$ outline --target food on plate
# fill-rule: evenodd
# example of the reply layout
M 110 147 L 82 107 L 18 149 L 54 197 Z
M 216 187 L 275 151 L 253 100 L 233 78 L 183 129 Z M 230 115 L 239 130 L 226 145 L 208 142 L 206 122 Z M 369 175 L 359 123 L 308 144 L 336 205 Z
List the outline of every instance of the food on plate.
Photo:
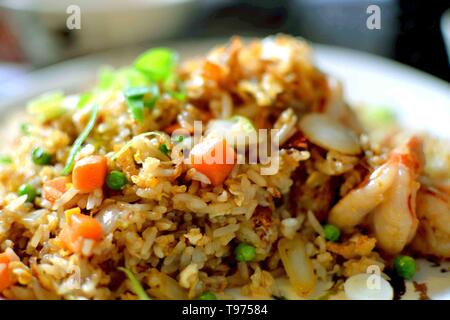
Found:
M 349 299 L 393 299 L 394 291 L 384 270 L 392 271 L 404 279 L 413 279 L 417 270 L 415 257 L 450 258 L 450 155 L 448 143 L 423 134 L 400 129 L 387 111 L 354 112 L 344 100 L 341 83 L 315 67 L 310 47 L 304 41 L 284 35 L 247 42 L 235 37 L 225 46 L 215 48 L 204 57 L 180 62 L 176 53 L 166 48 L 151 49 L 138 57 L 132 65 L 118 69 L 103 68 L 96 84 L 81 94 L 46 93 L 27 104 L 27 121 L 21 125 L 14 143 L 5 147 L 0 159 L 0 296 L 7 299 L 187 299 L 213 300 L 233 297 L 231 291 L 237 289 L 241 295 L 258 298 L 284 297 L 283 283 L 287 282 L 297 297 L 316 299 L 325 297 L 323 291 L 343 290 Z M 367 284 L 372 281 L 382 289 L 373 292 Z

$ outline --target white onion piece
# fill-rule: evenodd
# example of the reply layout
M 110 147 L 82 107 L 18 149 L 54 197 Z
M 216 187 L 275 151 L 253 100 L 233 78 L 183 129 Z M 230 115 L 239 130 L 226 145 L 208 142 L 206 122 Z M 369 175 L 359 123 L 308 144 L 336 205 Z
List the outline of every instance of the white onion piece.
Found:
M 328 150 L 334 150 L 344 154 L 355 155 L 360 153 L 361 151 L 357 136 L 351 130 L 325 114 L 311 113 L 304 116 L 300 121 L 300 128 L 306 137 L 315 144 Z
M 353 300 L 392 300 L 394 292 L 392 287 L 389 282 L 379 275 L 376 274 L 362 273 L 350 277 L 345 281 L 344 286 L 344 291 L 348 299 Z
M 284 267 L 288 276 L 290 282 L 296 293 L 304 297 L 306 297 L 314 291 L 316 283 L 316 276 L 313 269 L 312 263 L 306 252 L 305 243 L 299 235 L 297 235 L 292 239 L 281 239 L 278 243 L 278 250 Z
M 103 231 L 107 234 L 113 231 L 116 225 L 117 220 L 120 218 L 122 210 L 116 205 L 111 205 L 102 209 L 95 217 L 96 219 L 102 226 Z
M 241 116 L 234 116 L 228 119 L 212 120 L 208 123 L 205 134 L 208 138 L 219 137 L 226 139 L 228 145 L 235 147 L 244 146 L 248 144 L 253 144 L 257 142 L 257 138 L 256 131 L 252 123 L 248 118 Z

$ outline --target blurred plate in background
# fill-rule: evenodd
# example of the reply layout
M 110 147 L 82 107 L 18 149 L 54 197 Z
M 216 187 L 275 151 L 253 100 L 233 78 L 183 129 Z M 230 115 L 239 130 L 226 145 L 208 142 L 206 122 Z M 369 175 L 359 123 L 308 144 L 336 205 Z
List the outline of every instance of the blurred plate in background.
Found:
M 94 0 L 0 0 L 0 10 L 6 13 L 6 17 L 19 43 L 25 57 L 34 65 L 45 65 L 71 57 L 108 48 L 139 44 L 145 41 L 170 38 L 180 33 L 195 17 L 194 13 L 198 7 L 200 0 Z M 68 30 L 66 22 L 70 14 L 66 9 L 74 5 L 78 6 L 81 14 L 81 29 Z

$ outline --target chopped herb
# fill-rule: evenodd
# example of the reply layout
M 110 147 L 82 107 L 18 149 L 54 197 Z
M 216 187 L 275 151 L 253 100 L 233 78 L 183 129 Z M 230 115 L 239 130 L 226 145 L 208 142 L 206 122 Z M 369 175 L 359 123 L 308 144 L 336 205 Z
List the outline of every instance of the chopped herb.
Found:
M 168 155 L 170 150 L 169 149 L 166 144 L 160 144 L 158 149 L 166 155 Z
M 113 68 L 109 67 L 104 67 L 99 71 L 98 80 L 98 88 L 105 90 L 105 89 L 109 89 L 113 84 L 116 78 L 116 73 Z
M 30 129 L 31 125 L 27 123 L 21 123 L 20 126 L 20 131 L 23 135 L 27 135 L 30 134 Z
M 11 164 L 13 161 L 11 157 L 6 155 L 0 155 L 0 164 L 4 165 L 7 164 Z
M 88 92 L 84 93 L 79 96 L 78 102 L 76 107 L 79 109 L 83 108 L 90 100 L 93 97 L 92 93 Z
M 140 300 L 151 300 L 151 299 L 147 294 L 142 286 L 142 285 L 133 273 L 129 270 L 125 268 L 121 267 L 117 269 L 125 273 L 129 280 L 131 284 L 131 288 L 134 293 L 138 296 Z
M 187 100 L 186 99 L 186 93 L 184 92 L 178 92 L 172 91 L 174 92 L 169 92 L 169 95 L 175 99 L 181 101 Z
M 125 97 L 128 98 L 141 98 L 145 95 L 151 93 L 153 93 L 151 87 L 129 87 L 131 88 L 127 88 L 124 92 Z
M 93 128 L 96 122 L 98 113 L 98 105 L 93 103 L 91 110 L 90 118 L 86 126 L 83 131 L 78 137 L 75 141 L 70 152 L 64 168 L 61 175 L 68 175 L 71 171 L 74 165 L 75 158 L 81 147 Z
M 200 295 L 199 295 L 198 299 L 201 300 L 217 300 L 217 296 L 211 291 L 207 291 L 205 292 Z
M 142 122 L 144 118 L 144 101 L 140 98 L 128 98 L 127 101 L 128 105 L 128 109 L 134 119 L 140 122 Z
M 147 51 L 142 54 L 135 60 L 134 65 L 135 68 L 144 74 L 152 81 L 166 81 L 171 75 L 174 69 L 177 59 L 177 55 L 172 50 L 165 48 L 155 48 Z
M 362 111 L 361 116 L 364 123 L 371 127 L 384 127 L 391 124 L 395 123 L 396 119 L 396 115 L 391 108 L 384 106 L 372 106 L 370 107 L 365 107 Z
M 64 96 L 62 92 L 50 92 L 45 94 L 44 94 L 33 100 L 27 105 L 27 111 L 31 114 L 37 117 L 39 121 L 43 122 L 54 119 L 62 115 L 65 111 L 65 107 L 63 106 L 64 100 Z
M 124 91 L 124 95 L 127 100 L 129 110 L 135 120 L 142 122 L 144 117 L 144 108 L 153 108 L 157 101 L 159 97 L 159 88 L 155 85 L 150 86 L 140 87 L 132 87 L 128 88 Z

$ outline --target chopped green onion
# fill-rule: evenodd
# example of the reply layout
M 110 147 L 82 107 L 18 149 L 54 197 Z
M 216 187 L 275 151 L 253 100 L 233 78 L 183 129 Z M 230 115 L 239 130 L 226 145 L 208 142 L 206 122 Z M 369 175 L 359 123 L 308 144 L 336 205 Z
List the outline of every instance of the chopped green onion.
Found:
M 6 155 L 0 155 L 0 164 L 4 165 L 7 164 L 11 164 L 13 161 L 11 157 Z
M 109 89 L 113 84 L 116 78 L 117 73 L 116 73 L 114 69 L 108 66 L 109 67 L 104 67 L 100 69 L 98 76 L 98 85 L 97 83 L 98 88 L 103 89 L 101 90 Z
M 31 125 L 27 123 L 21 123 L 20 126 L 20 131 L 23 135 L 27 135 L 30 134 L 30 129 Z
M 132 67 L 128 67 L 130 68 L 123 69 L 120 74 L 121 80 L 123 84 L 122 87 L 130 87 L 145 86 L 150 84 L 149 79 L 141 72 Z
M 27 197 L 26 201 L 29 202 L 33 202 L 37 194 L 37 192 L 35 188 L 28 184 L 24 184 L 19 187 L 18 192 L 17 192 L 19 196 L 27 195 Z
M 27 111 L 31 114 L 37 117 L 39 121 L 43 122 L 54 119 L 62 115 L 66 111 L 63 105 L 64 101 L 64 96 L 62 92 L 51 92 L 44 94 L 31 101 L 27 106 Z
M 234 253 L 237 260 L 240 261 L 245 262 L 249 262 L 255 259 L 256 255 L 256 251 L 255 247 L 249 244 L 245 243 L 240 243 L 235 249 Z
M 91 110 L 90 118 L 86 126 L 82 132 L 75 141 L 70 152 L 64 168 L 61 175 L 68 175 L 71 171 L 74 165 L 75 158 L 81 147 L 95 125 L 97 119 L 98 111 L 98 105 L 93 103 Z
M 172 50 L 165 48 L 155 48 L 147 51 L 142 54 L 135 60 L 134 65 L 135 68 L 144 74 L 152 81 L 165 81 L 169 78 L 173 71 L 177 60 L 177 55 Z
M 416 262 L 412 257 L 408 256 L 396 256 L 394 260 L 394 268 L 397 274 L 403 278 L 406 279 L 412 279 L 417 269 Z
M 33 148 L 32 155 L 31 153 L 33 163 L 34 163 L 37 165 L 45 165 L 50 164 L 51 160 L 51 156 L 49 153 L 45 152 L 43 148 L 39 147 L 34 149 Z
M 338 241 L 340 237 L 340 232 L 339 228 L 334 225 L 330 224 L 326 224 L 323 228 L 324 229 L 325 237 L 328 240 L 334 242 Z
M 140 300 L 151 300 L 151 299 L 147 294 L 142 286 L 142 285 L 133 273 L 129 270 L 125 268 L 121 267 L 117 268 L 126 274 L 131 284 L 131 288 L 134 293 L 138 296 Z
M 152 88 L 150 87 L 129 87 L 131 88 L 127 88 L 124 92 L 124 96 L 127 98 L 141 98 L 145 95 L 151 93 L 153 94 L 154 93 Z
M 198 299 L 201 300 L 217 300 L 217 296 L 212 292 L 211 291 L 207 291 L 205 292 L 200 295 L 199 295 Z
M 128 109 L 134 119 L 140 122 L 142 122 L 144 118 L 144 101 L 140 98 L 128 98 L 127 101 L 128 105 Z
M 166 155 L 168 155 L 170 150 L 169 149 L 166 144 L 160 144 L 158 148 L 160 151 Z
M 106 183 L 109 188 L 113 190 L 120 190 L 126 185 L 128 181 L 124 173 L 123 172 L 114 170 L 109 173 L 106 178 Z
M 169 92 L 169 95 L 173 98 L 177 100 L 182 101 L 186 100 L 186 93 L 184 92 L 180 92 L 172 91 L 174 92 Z
M 150 86 L 140 87 L 132 87 L 128 88 L 124 91 L 124 95 L 127 100 L 129 110 L 135 120 L 142 122 L 144 115 L 144 107 L 153 108 L 157 101 L 159 97 L 159 88 L 155 85 Z
M 79 97 L 77 105 L 77 109 L 81 109 L 90 101 L 93 96 L 92 93 L 88 92 L 81 94 Z
M 383 127 L 395 123 L 396 119 L 395 113 L 393 112 L 391 108 L 383 106 L 373 106 L 369 107 L 365 107 L 362 111 L 361 115 L 363 120 L 366 125 L 373 127 Z

